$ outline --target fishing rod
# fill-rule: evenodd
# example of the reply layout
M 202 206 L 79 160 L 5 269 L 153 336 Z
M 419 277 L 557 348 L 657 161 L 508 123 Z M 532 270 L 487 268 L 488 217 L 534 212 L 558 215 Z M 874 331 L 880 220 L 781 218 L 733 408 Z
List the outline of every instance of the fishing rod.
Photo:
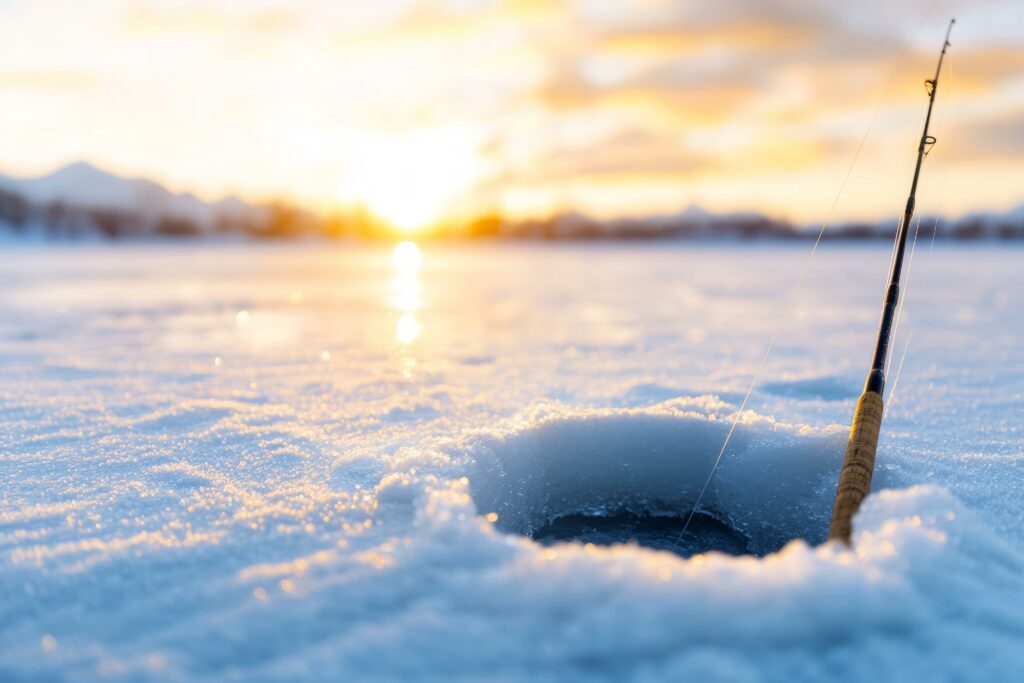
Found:
M 836 492 L 828 540 L 839 540 L 849 546 L 852 532 L 852 518 L 869 492 L 873 471 L 884 406 L 885 369 L 889 350 L 890 337 L 897 307 L 904 256 L 909 228 L 915 208 L 917 187 L 924 158 L 937 140 L 928 131 L 943 60 L 950 43 L 949 37 L 956 18 L 950 20 L 934 77 L 924 82 L 929 101 L 909 195 L 897 235 L 872 364 L 865 385 L 864 391 L 857 404 Z

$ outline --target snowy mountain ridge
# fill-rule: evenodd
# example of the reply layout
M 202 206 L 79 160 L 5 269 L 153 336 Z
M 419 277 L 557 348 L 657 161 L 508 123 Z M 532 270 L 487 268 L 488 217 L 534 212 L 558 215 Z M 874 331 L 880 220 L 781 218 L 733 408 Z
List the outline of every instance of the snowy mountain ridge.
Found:
M 190 192 L 175 193 L 153 180 L 141 177 L 124 177 L 99 168 L 85 161 L 76 161 L 42 176 L 20 178 L 0 174 L 0 225 L 18 233 L 40 232 L 52 236 L 78 236 L 92 234 L 104 234 L 109 237 L 132 235 L 196 235 L 235 229 L 245 225 L 259 223 L 265 219 L 266 208 L 251 204 L 233 195 L 211 202 L 205 201 Z
M 0 175 L 0 189 L 19 195 L 29 202 L 42 205 L 60 204 L 84 209 L 107 210 L 138 214 L 147 218 L 168 217 L 188 220 L 205 229 L 212 229 L 219 218 L 226 214 L 239 215 L 250 211 L 255 208 L 233 195 L 215 202 L 205 202 L 190 192 L 174 193 L 155 181 L 140 177 L 123 177 L 104 170 L 84 161 L 77 161 L 64 166 L 48 174 L 36 177 L 20 178 Z

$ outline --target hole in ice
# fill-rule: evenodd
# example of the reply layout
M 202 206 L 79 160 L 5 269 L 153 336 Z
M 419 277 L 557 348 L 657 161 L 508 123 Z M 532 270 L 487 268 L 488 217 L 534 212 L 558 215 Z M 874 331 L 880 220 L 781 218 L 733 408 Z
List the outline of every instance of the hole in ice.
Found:
M 461 445 L 470 467 L 470 491 L 480 514 L 496 513 L 498 530 L 523 535 L 547 544 L 566 540 L 610 544 L 631 542 L 665 550 L 675 543 L 718 454 L 729 427 L 731 407 L 712 397 L 678 399 L 647 408 L 590 410 L 551 408 L 517 419 L 509 429 L 474 435 Z M 813 544 L 825 540 L 844 434 L 841 428 L 818 430 L 805 426 L 783 424 L 748 411 L 744 414 L 686 533 L 674 551 L 683 556 L 713 550 L 735 554 L 765 555 L 800 537 Z
M 642 514 L 638 515 L 627 512 L 617 512 L 605 515 L 575 514 L 560 517 L 533 532 L 532 538 L 544 545 L 567 541 L 605 545 L 628 543 L 658 550 L 673 552 L 683 557 L 715 551 L 733 555 L 751 554 L 749 539 L 732 527 L 709 514 L 695 512 L 687 527 L 687 515 L 675 516 Z

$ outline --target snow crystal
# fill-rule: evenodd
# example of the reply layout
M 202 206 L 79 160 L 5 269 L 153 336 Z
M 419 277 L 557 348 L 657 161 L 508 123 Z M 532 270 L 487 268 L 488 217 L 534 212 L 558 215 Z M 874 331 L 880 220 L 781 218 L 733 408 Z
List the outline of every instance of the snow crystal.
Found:
M 0 680 L 535 680 L 539 681 L 668 680 L 1014 680 L 1024 668 L 1024 560 L 1021 398 L 1024 394 L 1020 255 L 1016 249 L 941 247 L 915 260 L 911 295 L 894 349 L 915 333 L 885 424 L 873 493 L 856 519 L 853 548 L 823 544 L 844 438 L 876 325 L 879 291 L 889 256 L 882 248 L 827 246 L 821 252 L 701 507 L 749 538 L 761 558 L 708 552 L 689 558 L 629 545 L 537 544 L 524 535 L 563 515 L 618 509 L 651 514 L 688 512 L 715 457 L 805 254 L 803 247 L 697 247 L 680 245 L 420 246 L 414 275 L 397 278 L 387 249 L 343 245 L 3 246 L 0 268 Z

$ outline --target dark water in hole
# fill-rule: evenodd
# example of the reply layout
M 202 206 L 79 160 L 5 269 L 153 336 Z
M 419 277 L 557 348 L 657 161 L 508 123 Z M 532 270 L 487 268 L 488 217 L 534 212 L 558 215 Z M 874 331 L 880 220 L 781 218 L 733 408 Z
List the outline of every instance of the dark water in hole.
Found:
M 575 541 L 600 545 L 609 545 L 634 542 L 645 547 L 673 552 L 685 558 L 697 554 L 716 551 L 732 555 L 750 554 L 747 538 L 731 527 L 709 515 L 696 512 L 684 536 L 679 537 L 686 523 L 686 517 L 640 516 L 627 513 L 618 513 L 606 516 L 578 515 L 568 515 L 557 519 L 536 531 L 532 536 L 534 540 L 544 545 L 550 545 L 558 542 Z

